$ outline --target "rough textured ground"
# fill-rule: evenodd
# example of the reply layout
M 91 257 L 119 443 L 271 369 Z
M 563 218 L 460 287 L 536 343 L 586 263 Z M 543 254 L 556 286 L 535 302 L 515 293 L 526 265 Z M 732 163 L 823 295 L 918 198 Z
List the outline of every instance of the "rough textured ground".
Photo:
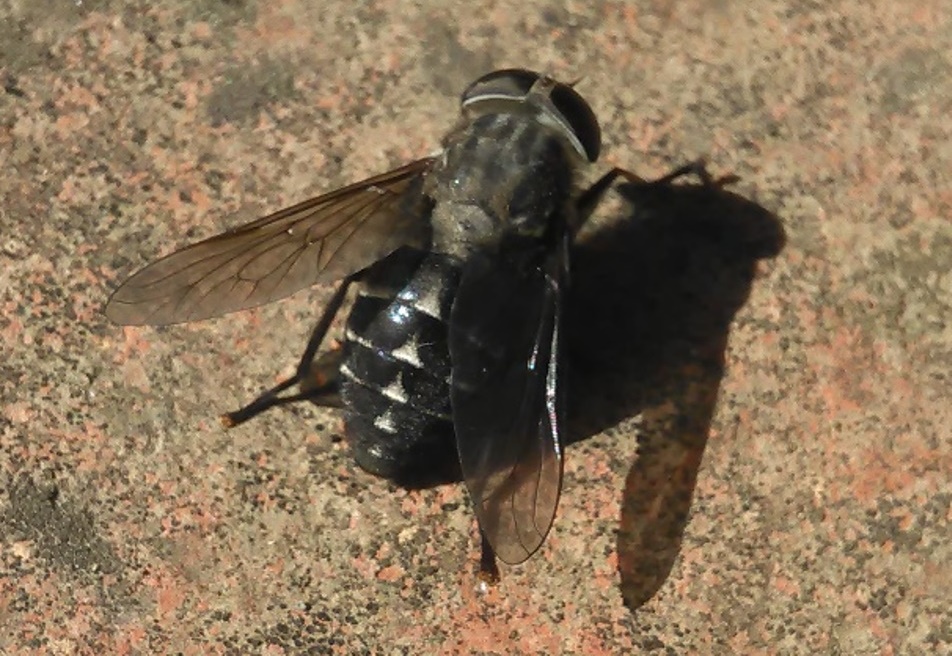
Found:
M 950 523 L 952 317 L 952 13 L 944 0 L 823 3 L 794 1 L 474 2 L 36 1 L 2 0 L 0 12 L 0 651 L 6 653 L 656 653 L 915 654 L 952 650 Z M 215 418 L 290 371 L 328 289 L 318 288 L 259 310 L 174 328 L 118 328 L 102 318 L 102 303 L 122 277 L 176 246 L 427 153 L 455 118 L 457 93 L 476 75 L 502 66 L 524 66 L 575 79 L 603 121 L 604 165 L 625 165 L 650 178 L 703 154 L 716 174 L 737 173 L 741 182 L 721 191 L 689 186 L 663 193 L 632 188 L 606 209 L 578 257 L 571 346 L 577 371 L 564 491 L 554 530 L 541 552 L 487 593 L 477 589 L 474 523 L 461 485 L 407 492 L 365 475 L 350 461 L 335 412 L 306 407 L 274 413 L 226 433 Z

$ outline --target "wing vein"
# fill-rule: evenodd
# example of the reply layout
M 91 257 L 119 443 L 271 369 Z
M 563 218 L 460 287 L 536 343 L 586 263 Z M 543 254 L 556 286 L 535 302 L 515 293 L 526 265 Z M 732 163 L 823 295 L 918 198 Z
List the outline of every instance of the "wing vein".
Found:
M 114 292 L 105 310 L 108 317 L 119 324 L 163 324 L 202 319 L 266 303 L 289 295 L 312 284 L 339 279 L 367 267 L 403 245 L 424 248 L 428 242 L 430 200 L 424 195 L 422 182 L 434 159 L 427 158 L 294 206 L 184 248 L 154 262 L 130 277 Z

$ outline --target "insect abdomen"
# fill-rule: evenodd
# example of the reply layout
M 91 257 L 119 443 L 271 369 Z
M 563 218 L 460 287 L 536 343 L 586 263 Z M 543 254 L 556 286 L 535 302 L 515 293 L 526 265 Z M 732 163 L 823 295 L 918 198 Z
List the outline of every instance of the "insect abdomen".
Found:
M 435 469 L 456 466 L 456 453 L 449 396 L 450 361 L 447 343 L 447 319 L 458 277 L 458 268 L 446 256 L 405 251 L 399 252 L 375 265 L 366 275 L 348 320 L 344 360 L 341 367 L 342 397 L 345 409 L 346 434 L 354 456 L 360 466 L 372 473 L 400 482 L 411 482 L 435 473 Z

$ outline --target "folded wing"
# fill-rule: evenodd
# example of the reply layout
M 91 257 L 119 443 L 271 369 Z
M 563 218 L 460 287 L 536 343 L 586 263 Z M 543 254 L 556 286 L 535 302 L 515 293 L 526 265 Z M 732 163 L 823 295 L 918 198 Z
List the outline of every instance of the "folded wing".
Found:
M 558 254 L 551 254 L 537 262 L 503 262 L 481 257 L 473 258 L 464 269 L 450 319 L 450 349 L 453 366 L 451 396 L 456 437 L 462 470 L 481 528 L 498 556 L 509 564 L 521 563 L 539 548 L 550 529 L 558 503 L 562 478 L 562 450 L 560 432 L 562 406 L 558 388 L 560 299 L 562 263 Z

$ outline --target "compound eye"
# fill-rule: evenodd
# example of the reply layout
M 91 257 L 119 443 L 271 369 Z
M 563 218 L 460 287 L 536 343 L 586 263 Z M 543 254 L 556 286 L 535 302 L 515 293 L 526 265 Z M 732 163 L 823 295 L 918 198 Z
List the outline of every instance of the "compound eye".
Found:
M 505 69 L 492 72 L 481 77 L 467 87 L 461 97 L 461 104 L 464 108 L 474 103 L 490 100 L 509 100 L 525 98 L 535 82 L 539 79 L 540 74 L 523 69 Z
M 552 103 L 565 120 L 582 146 L 589 161 L 593 162 L 597 160 L 600 150 L 600 128 L 596 116 L 587 102 L 570 86 L 563 84 L 557 84 L 553 89 L 550 96 Z

